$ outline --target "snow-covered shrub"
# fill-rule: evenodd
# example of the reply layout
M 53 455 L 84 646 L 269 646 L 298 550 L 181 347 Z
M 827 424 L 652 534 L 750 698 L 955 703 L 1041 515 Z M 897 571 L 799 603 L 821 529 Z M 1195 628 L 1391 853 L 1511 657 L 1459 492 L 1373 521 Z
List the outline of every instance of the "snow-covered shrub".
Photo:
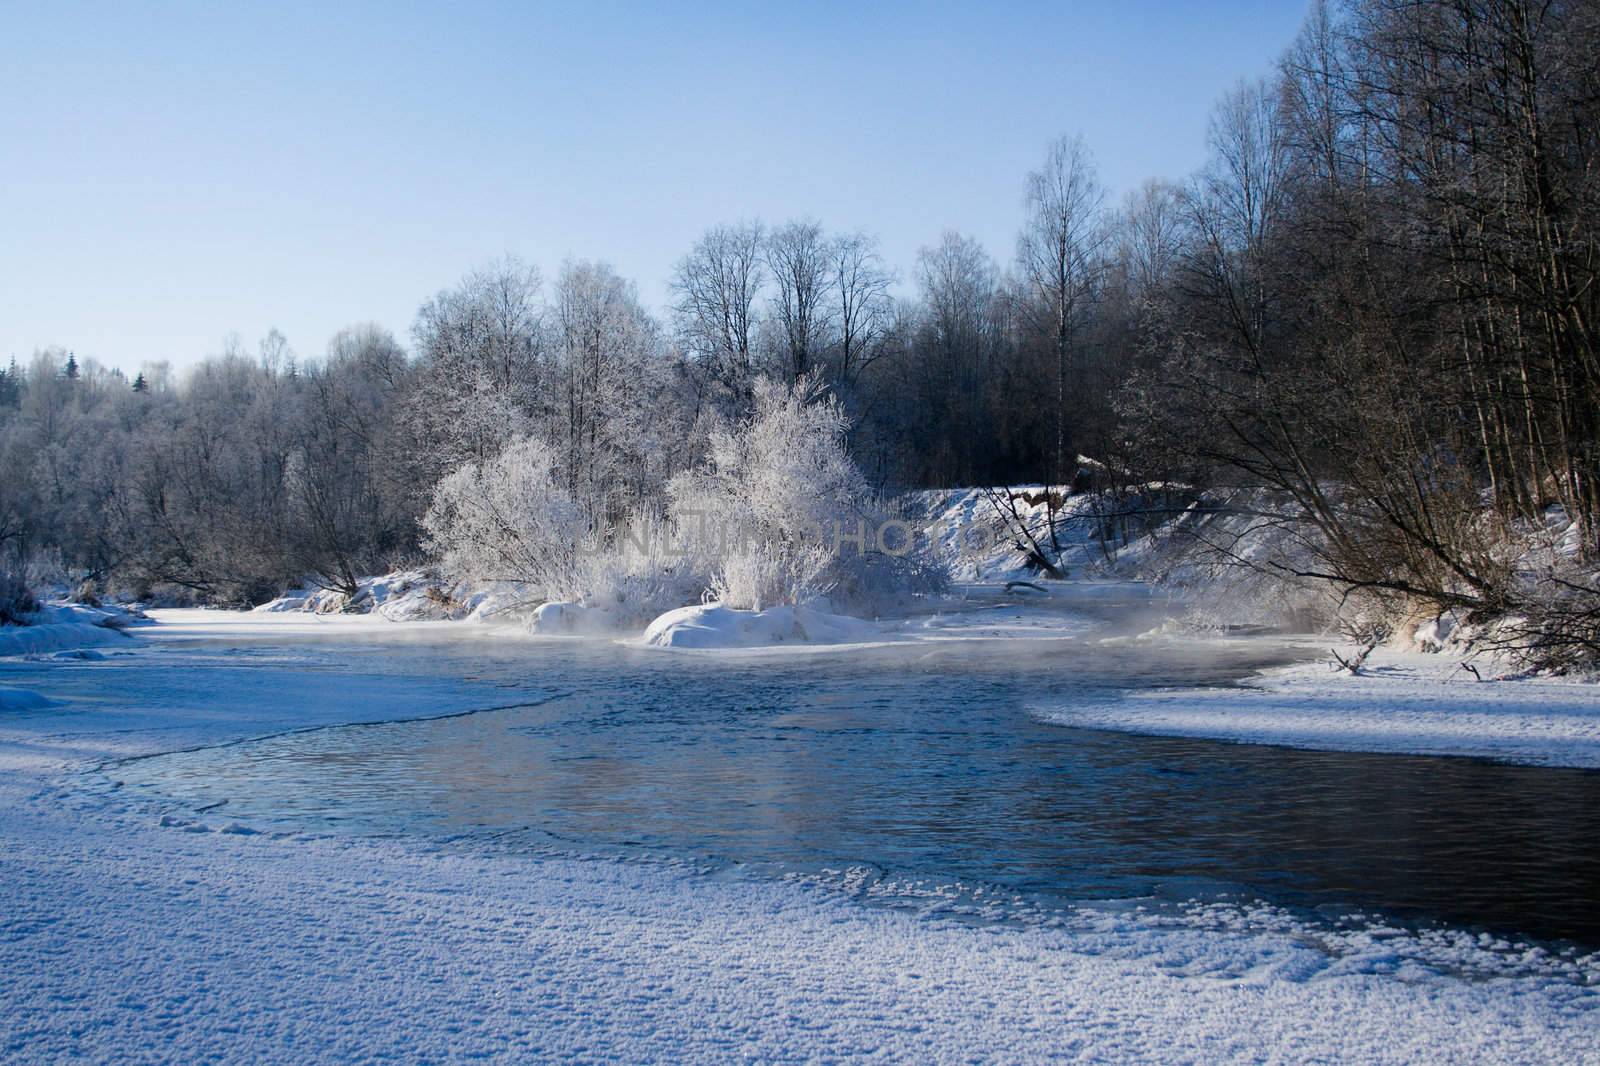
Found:
M 844 447 L 849 422 L 836 399 L 826 395 L 817 383 L 803 379 L 791 388 L 762 379 L 756 383 L 754 413 L 740 424 L 712 432 L 707 463 L 699 470 L 676 477 L 669 485 L 670 516 L 687 555 L 707 578 L 709 595 L 726 606 L 759 609 L 781 604 L 799 605 L 825 598 L 864 606 L 887 595 L 934 589 L 942 584 L 941 572 L 908 542 L 909 526 L 887 532 L 887 544 L 879 544 L 888 516 Z
M 777 604 L 793 605 L 814 602 L 826 597 L 835 586 L 831 578 L 832 555 L 827 547 L 819 543 L 787 543 L 767 540 L 751 546 L 749 550 L 731 549 L 713 563 L 706 591 L 710 600 L 729 606 L 758 610 Z
M 619 626 L 641 622 L 697 596 L 705 582 L 691 571 L 689 559 L 668 555 L 655 531 L 659 523 L 640 521 L 615 529 L 598 526 L 563 484 L 558 451 L 544 440 L 530 436 L 516 440 L 497 457 L 482 463 L 467 463 L 441 480 L 422 523 L 429 549 L 437 553 L 441 570 L 453 578 L 475 582 L 503 582 L 529 589 L 535 603 L 543 601 L 572 603 L 603 612 Z
M 907 523 L 892 523 L 845 449 L 846 419 L 837 402 L 808 381 L 790 388 L 761 381 L 750 419 L 712 433 L 705 467 L 672 479 L 667 514 L 640 513 L 611 527 L 592 517 L 605 509 L 587 505 L 568 490 L 559 451 L 536 436 L 520 437 L 493 460 L 467 463 L 441 480 L 421 525 L 444 573 L 460 580 L 516 583 L 546 601 L 581 605 L 625 627 L 706 597 L 732 607 L 756 608 L 830 600 L 864 607 L 903 593 L 938 590 L 943 572 L 921 554 Z
M 698 600 L 707 583 L 694 558 L 675 551 L 675 541 L 662 519 L 656 516 L 634 515 L 619 528 L 606 530 L 593 549 L 585 554 L 579 583 L 583 590 L 579 600 L 588 609 L 604 612 L 616 627 L 644 624 L 662 612 Z
M 482 462 L 467 462 L 440 480 L 422 523 L 427 547 L 437 554 L 442 570 L 450 576 L 475 580 L 525 583 L 540 589 L 546 599 L 578 599 L 583 593 L 584 558 L 591 531 L 583 510 L 558 480 L 556 449 L 534 436 L 515 439 L 498 457 Z

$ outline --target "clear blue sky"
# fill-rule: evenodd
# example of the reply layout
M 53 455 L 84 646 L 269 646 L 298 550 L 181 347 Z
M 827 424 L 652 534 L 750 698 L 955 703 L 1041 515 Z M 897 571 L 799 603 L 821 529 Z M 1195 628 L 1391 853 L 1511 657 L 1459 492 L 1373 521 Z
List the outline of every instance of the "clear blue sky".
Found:
M 1213 100 L 1238 78 L 1264 75 L 1293 37 L 1308 6 L 1301 0 L 967 4 L 761 3 L 612 4 L 79 4 L 0 2 L 0 360 L 52 343 L 130 370 L 149 358 L 191 363 L 237 332 L 249 345 L 276 325 L 301 355 L 319 354 L 339 326 L 374 319 L 407 341 L 417 305 L 473 267 L 510 252 L 553 274 L 565 256 L 604 258 L 635 280 L 652 307 L 665 304 L 670 267 L 709 223 L 813 214 L 831 228 L 872 230 L 901 270 L 946 227 L 977 235 L 1000 260 L 1012 255 L 1024 177 L 1054 135 L 1082 132 L 1115 195 L 1151 176 L 1183 176 L 1202 161 L 1206 118 Z

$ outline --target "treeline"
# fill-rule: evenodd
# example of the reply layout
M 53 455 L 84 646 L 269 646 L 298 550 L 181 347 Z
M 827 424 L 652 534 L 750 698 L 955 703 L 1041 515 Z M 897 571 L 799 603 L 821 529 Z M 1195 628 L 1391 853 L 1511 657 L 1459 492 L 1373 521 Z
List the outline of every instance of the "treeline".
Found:
M 1588 2 L 1521 3 L 1514 0 L 1355 0 L 1337 9 L 1317 7 L 1275 79 L 1231 93 L 1213 119 L 1211 164 L 1176 194 L 1170 244 L 1153 218 L 1143 229 L 1164 264 L 1141 324 L 1144 361 L 1120 395 L 1119 406 L 1135 465 L 1199 485 L 1250 488 L 1262 523 L 1293 529 L 1303 550 L 1266 564 L 1328 581 L 1367 603 L 1379 627 L 1422 609 L 1458 608 L 1470 617 L 1521 616 L 1526 640 L 1544 653 L 1600 651 L 1600 593 L 1592 579 L 1600 534 L 1600 371 L 1595 334 L 1600 291 L 1600 7 Z
M 554 447 L 561 485 L 597 531 L 662 506 L 670 479 L 707 462 L 716 432 L 752 417 L 760 381 L 819 386 L 849 418 L 849 447 L 873 491 L 924 485 L 1061 478 L 1069 405 L 1074 445 L 1107 415 L 1114 378 L 1078 336 L 1069 362 L 1057 362 L 1044 291 L 1004 274 L 974 240 L 950 233 L 918 257 L 911 300 L 896 297 L 897 278 L 867 234 L 828 234 L 813 220 L 772 227 L 750 222 L 713 227 L 685 254 L 673 277 L 674 303 L 663 320 L 641 304 L 632 284 L 602 262 L 567 262 L 549 282 L 534 268 L 510 259 L 476 271 L 420 308 L 406 348 L 377 325 L 347 328 L 317 358 L 298 360 L 276 331 L 250 351 L 237 342 L 179 375 L 164 365 L 147 366 L 134 378 L 53 349 L 0 373 L 0 455 L 9 474 L 0 488 L 0 538 L 6 566 L 38 583 L 88 582 L 130 593 L 229 603 L 260 601 L 308 578 L 331 589 L 353 592 L 357 577 L 423 557 L 419 523 L 444 476 L 532 436 Z M 1071 377 L 1071 404 L 1062 405 L 1062 372 Z
M 1600 368 L 1593 331 L 1600 306 L 1600 10 L 1586 2 L 1527 4 L 1494 0 L 1355 0 L 1316 8 L 1273 77 L 1236 88 L 1215 109 L 1207 166 L 1184 182 L 1155 181 L 1110 205 L 1082 142 L 1062 139 L 1020 186 L 1027 221 L 1004 265 L 971 238 L 947 232 L 899 272 L 866 233 L 832 233 L 813 220 L 716 225 L 688 250 L 672 277 L 673 305 L 659 317 L 603 262 L 568 262 L 551 281 L 513 261 L 474 273 L 421 308 L 406 348 L 375 326 L 344 331 L 321 357 L 296 364 L 276 335 L 249 354 L 235 347 L 182 376 L 148 367 L 140 384 L 50 351 L 0 376 L 0 540 L 12 564 L 47 558 L 69 571 L 228 602 L 259 598 L 308 573 L 332 588 L 419 552 L 418 523 L 441 476 L 532 434 L 555 448 L 564 486 L 596 525 L 658 504 L 671 478 L 704 462 L 714 429 L 749 416 L 758 379 L 823 381 L 851 420 L 850 450 L 874 487 L 1070 481 L 1080 452 L 1104 459 L 1120 478 L 1238 491 L 1264 523 L 1293 528 L 1304 553 L 1267 562 L 1409 610 L 1420 604 L 1538 617 L 1537 628 L 1574 630 L 1597 595 L 1582 576 L 1600 546 Z

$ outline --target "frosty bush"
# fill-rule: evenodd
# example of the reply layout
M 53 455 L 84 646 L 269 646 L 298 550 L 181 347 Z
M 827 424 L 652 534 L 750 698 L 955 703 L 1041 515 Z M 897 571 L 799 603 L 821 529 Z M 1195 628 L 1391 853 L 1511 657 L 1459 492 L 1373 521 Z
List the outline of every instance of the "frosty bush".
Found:
M 584 545 L 591 532 L 583 510 L 560 483 L 556 475 L 557 453 L 548 443 L 528 435 L 515 440 L 498 457 L 482 462 L 468 462 L 442 478 L 435 490 L 432 503 L 422 520 L 427 547 L 438 555 L 441 567 L 452 576 L 483 581 L 503 581 L 530 584 L 552 599 L 578 599 L 583 593 Z
M 710 594 L 727 606 L 758 609 L 779 604 L 799 604 L 826 598 L 863 606 L 888 594 L 938 586 L 940 576 L 924 559 L 909 552 L 902 557 L 879 550 L 877 536 L 886 515 L 844 446 L 849 423 L 835 397 L 825 395 L 819 383 L 803 378 L 791 388 L 765 380 L 756 382 L 753 414 L 741 423 L 712 433 L 707 464 L 701 470 L 677 476 L 669 485 L 670 516 L 698 569 L 706 574 Z
M 616 625 L 646 623 L 663 612 L 696 601 L 707 583 L 692 557 L 673 552 L 669 540 L 661 535 L 662 523 L 657 516 L 633 516 L 622 530 L 611 530 L 582 556 L 582 571 L 576 583 L 583 589 L 577 598 L 587 607 L 605 611 Z
M 464 464 L 441 480 L 423 522 L 428 548 L 437 554 L 442 569 L 453 577 L 482 582 L 504 581 L 524 585 L 540 599 L 578 603 L 608 611 L 619 624 L 645 620 L 696 595 L 702 583 L 689 571 L 686 559 L 665 556 L 655 538 L 628 539 L 593 523 L 586 507 L 563 486 L 557 449 L 535 436 L 518 438 L 495 459 Z
M 547 599 L 574 602 L 607 611 L 617 623 L 630 623 L 708 596 L 732 607 L 755 608 L 833 599 L 841 604 L 872 605 L 892 594 L 941 588 L 942 574 L 910 549 L 908 528 L 882 551 L 877 538 L 887 516 L 845 449 L 846 419 L 837 403 L 815 384 L 804 380 L 792 388 L 763 381 L 756 384 L 754 413 L 741 423 L 712 433 L 707 464 L 669 482 L 667 514 L 645 510 L 612 528 L 587 516 L 603 512 L 570 492 L 557 449 L 533 435 L 519 438 L 494 459 L 467 463 L 441 480 L 422 525 L 446 573 L 469 580 L 518 582 Z

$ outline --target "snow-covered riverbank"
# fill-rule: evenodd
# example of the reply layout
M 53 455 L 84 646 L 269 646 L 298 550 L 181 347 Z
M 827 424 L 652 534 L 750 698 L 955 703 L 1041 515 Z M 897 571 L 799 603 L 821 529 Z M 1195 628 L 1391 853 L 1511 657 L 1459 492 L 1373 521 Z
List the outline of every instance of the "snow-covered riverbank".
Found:
M 1322 750 L 1478 757 L 1531 765 L 1600 768 L 1600 686 L 1589 680 L 1501 675 L 1491 663 L 1466 664 L 1451 655 L 1378 649 L 1357 676 L 1339 669 L 1330 658 L 1262 673 L 1239 687 L 1135 692 L 1106 703 L 1037 708 L 1042 717 L 1068 725 L 1161 735 L 1194 737 Z
M 937 892 L 911 911 L 863 905 L 847 877 L 773 882 L 707 877 L 684 865 L 504 854 L 490 847 L 269 832 L 215 813 L 175 814 L 140 796 L 104 791 L 86 771 L 101 760 L 344 722 L 491 708 L 539 698 L 538 681 L 518 689 L 454 677 L 380 679 L 307 663 L 293 642 L 336 628 L 374 642 L 471 638 L 476 627 L 189 612 L 167 615 L 114 662 L 28 663 L 28 689 L 52 701 L 0 712 L 0 893 L 0 993 L 9 1017 L 0 1055 L 30 1063 L 69 1057 L 303 1062 L 368 1056 L 443 1059 L 485 1056 L 613 1061 L 875 1057 L 883 1060 L 1290 1061 L 1600 1061 L 1594 958 L 1490 952 L 1468 933 L 1424 943 L 1399 930 L 1368 929 L 1322 944 L 1291 918 L 1231 911 L 1180 922 L 1132 913 L 1082 912 L 1024 924 L 966 924 Z M 182 648 L 194 638 L 236 646 L 237 668 L 198 670 Z M 73 685 L 50 686 L 50 671 L 75 671 Z M 1459 979 L 1456 966 L 1493 979 Z
M 142 612 L 133 612 L 117 607 L 102 608 L 67 603 L 39 606 L 29 625 L 0 625 L 0 658 L 23 655 L 38 655 L 122 645 L 128 628 L 148 623 Z

